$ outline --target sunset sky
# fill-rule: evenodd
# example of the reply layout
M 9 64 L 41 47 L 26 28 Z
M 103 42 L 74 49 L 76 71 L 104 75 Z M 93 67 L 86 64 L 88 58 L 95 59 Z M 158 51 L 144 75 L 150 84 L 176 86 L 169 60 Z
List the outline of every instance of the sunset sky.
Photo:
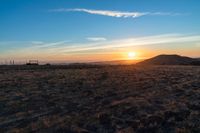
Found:
M 148 58 L 160 54 L 178 54 L 193 57 L 200 57 L 200 0 L 111 0 L 0 0 L 0 62 L 7 60 L 25 61 L 31 59 L 37 59 L 46 62 L 77 62 L 100 61 L 132 59 L 136 59 L 136 60 Z

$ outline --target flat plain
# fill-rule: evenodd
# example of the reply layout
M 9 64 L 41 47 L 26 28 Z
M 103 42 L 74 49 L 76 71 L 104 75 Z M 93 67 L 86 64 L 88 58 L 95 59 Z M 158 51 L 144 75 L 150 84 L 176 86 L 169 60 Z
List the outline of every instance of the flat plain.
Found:
M 35 66 L 30 67 L 28 66 L 4 66 L 0 67 L 0 132 L 28 132 L 49 133 L 53 132 L 74 133 L 130 133 L 134 132 L 139 133 L 146 132 L 151 133 L 160 132 L 171 133 L 178 132 L 182 133 L 191 132 L 200 132 L 200 67 L 190 66 L 143 66 L 125 65 L 123 66 L 112 66 L 74 67 L 47 66 L 49 67 Z

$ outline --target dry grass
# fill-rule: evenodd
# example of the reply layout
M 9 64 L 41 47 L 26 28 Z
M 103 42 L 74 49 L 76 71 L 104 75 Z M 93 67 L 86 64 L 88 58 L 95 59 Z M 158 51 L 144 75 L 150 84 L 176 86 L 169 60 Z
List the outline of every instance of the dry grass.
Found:
M 51 132 L 67 132 L 72 133 L 76 132 L 83 133 L 107 133 L 156 132 L 178 132 L 182 133 L 193 132 L 200 132 L 200 67 L 184 66 L 106 66 L 104 67 L 80 68 L 72 69 L 74 68 L 66 69 L 60 67 L 52 69 L 34 69 L 34 67 L 30 69 L 0 69 L 0 132 Z

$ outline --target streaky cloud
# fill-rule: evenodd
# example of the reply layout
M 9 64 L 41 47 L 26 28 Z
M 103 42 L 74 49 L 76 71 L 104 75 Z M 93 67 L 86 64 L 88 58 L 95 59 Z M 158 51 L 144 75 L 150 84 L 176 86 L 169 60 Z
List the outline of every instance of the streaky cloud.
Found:
M 53 57 L 51 58 L 58 56 L 67 56 L 74 55 L 82 53 L 86 53 L 88 54 L 95 51 L 95 52 L 107 50 L 120 49 L 128 48 L 137 46 L 164 45 L 182 44 L 187 43 L 187 45 L 196 44 L 197 44 L 196 47 L 199 48 L 200 35 L 176 34 L 164 34 L 160 35 L 144 36 L 139 37 L 135 37 L 118 39 L 101 41 L 94 41 L 82 43 L 81 42 L 73 43 L 65 41 L 61 41 L 50 43 L 46 43 L 42 45 L 33 45 L 21 48 L 16 48 L 8 50 L 5 54 L 1 55 L 8 56 L 13 56 L 18 57 L 19 55 L 22 56 L 24 55 L 24 51 L 26 51 L 26 57 L 31 56 L 39 56 L 39 55 L 43 56 L 47 56 L 48 58 Z
M 172 34 L 164 34 L 162 35 L 155 35 L 151 36 L 139 37 L 128 38 L 116 40 L 106 41 L 101 43 L 97 43 L 92 45 L 76 46 L 78 47 L 68 48 L 62 48 L 60 52 L 72 53 L 76 53 L 88 51 L 88 52 L 91 51 L 95 50 L 95 51 L 107 49 L 125 48 L 137 46 L 157 45 L 168 44 L 172 44 L 183 43 L 188 42 L 188 43 L 192 42 L 196 42 L 200 41 L 200 35 L 190 35 Z
M 90 37 L 86 38 L 88 41 L 106 41 L 107 39 L 103 37 Z
M 90 14 L 100 15 L 112 17 L 123 18 L 135 18 L 148 15 L 151 16 L 174 16 L 181 15 L 181 13 L 177 13 L 165 12 L 130 12 L 120 11 L 104 10 L 96 10 L 90 9 L 80 8 L 68 9 L 64 8 L 60 8 L 58 9 L 53 9 L 48 11 L 53 12 L 84 12 Z
M 89 52 L 94 50 L 96 51 L 106 49 L 125 48 L 129 47 L 140 46 L 154 45 L 171 44 L 181 43 L 190 42 L 199 42 L 200 40 L 200 35 L 192 35 L 172 34 L 164 34 L 162 35 L 154 35 L 150 36 L 136 37 L 120 39 L 112 40 L 100 41 L 96 41 L 89 43 L 62 43 L 66 45 L 52 45 L 52 43 L 47 44 L 43 45 L 46 47 L 41 47 L 35 46 L 27 48 L 27 50 L 33 50 L 33 49 L 37 51 L 45 51 L 48 53 L 54 53 L 58 54 L 63 53 L 76 53 L 74 54 L 81 52 Z M 59 43 L 64 41 L 62 41 L 53 43 L 54 44 L 61 44 Z

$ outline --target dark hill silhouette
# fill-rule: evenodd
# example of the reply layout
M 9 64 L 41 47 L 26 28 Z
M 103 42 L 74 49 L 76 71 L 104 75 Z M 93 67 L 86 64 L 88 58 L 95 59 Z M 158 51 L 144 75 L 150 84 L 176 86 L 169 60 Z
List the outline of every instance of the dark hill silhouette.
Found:
M 193 58 L 183 56 L 177 55 L 158 55 L 158 56 L 148 59 L 138 63 L 136 64 L 147 65 L 195 65 L 192 63 L 197 62 L 198 62 L 198 60 Z

